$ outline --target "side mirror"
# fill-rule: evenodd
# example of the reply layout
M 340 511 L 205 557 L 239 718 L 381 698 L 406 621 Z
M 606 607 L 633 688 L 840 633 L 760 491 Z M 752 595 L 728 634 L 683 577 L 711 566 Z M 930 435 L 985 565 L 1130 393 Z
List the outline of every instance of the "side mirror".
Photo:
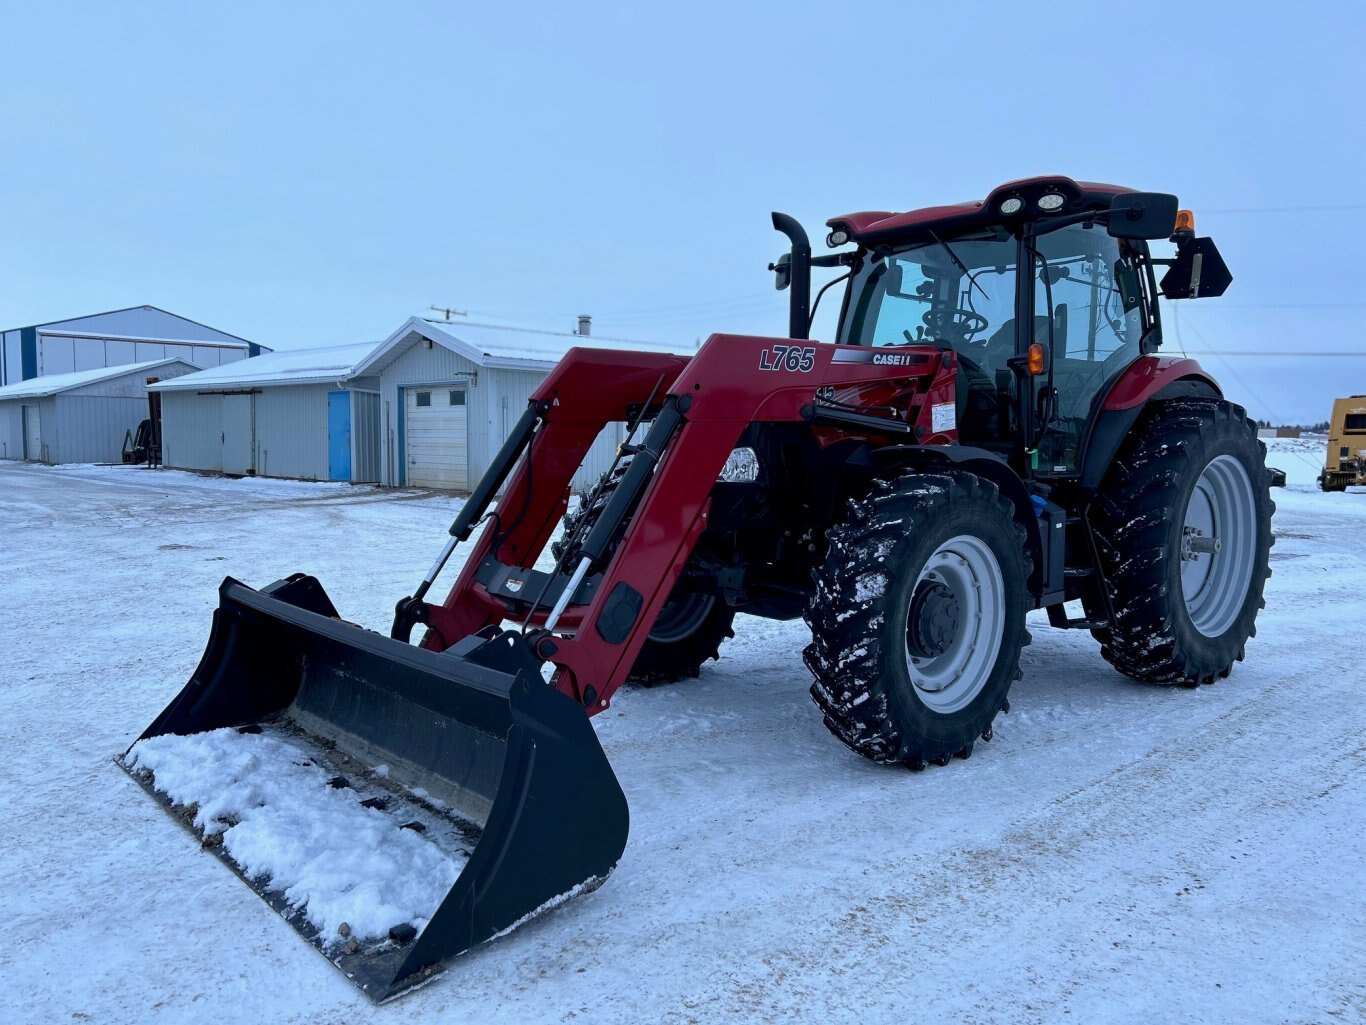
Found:
M 775 289 L 781 291 L 787 289 L 791 283 L 791 253 L 784 253 L 773 263 L 769 264 L 769 269 L 775 272 Z
M 1160 193 L 1127 193 L 1113 196 L 1108 224 L 1108 234 L 1114 238 L 1156 240 L 1169 238 L 1174 231 L 1178 208 L 1177 196 Z
M 1233 279 L 1212 238 L 1207 237 L 1178 239 L 1176 256 L 1159 283 L 1160 290 L 1166 299 L 1214 297 L 1222 295 Z

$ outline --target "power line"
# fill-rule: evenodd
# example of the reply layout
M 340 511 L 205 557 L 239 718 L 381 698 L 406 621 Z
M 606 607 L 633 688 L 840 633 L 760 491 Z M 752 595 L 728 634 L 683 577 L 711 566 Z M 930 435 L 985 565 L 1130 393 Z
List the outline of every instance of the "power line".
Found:
M 752 304 L 764 294 L 752 292 L 746 295 L 729 298 L 720 298 L 696 301 L 688 303 L 628 309 L 608 309 L 601 311 L 604 315 L 621 316 L 631 316 L 661 314 L 682 314 L 742 304 Z
M 1351 352 L 1337 351 L 1306 352 L 1300 351 L 1232 350 L 1211 350 L 1201 352 L 1185 352 L 1190 356 L 1203 355 L 1221 357 L 1229 356 L 1244 357 L 1269 357 L 1292 358 L 1302 357 L 1321 358 L 1366 358 L 1366 351 Z
M 1286 422 L 1270 405 L 1261 398 L 1234 369 L 1230 362 L 1223 357 L 1217 350 L 1211 350 L 1209 354 L 1219 361 L 1229 374 L 1272 418 L 1281 422 Z M 1209 345 L 1208 340 L 1192 323 L 1189 328 L 1204 342 Z
M 1217 304 L 1216 308 L 1220 310 L 1237 309 L 1312 309 L 1339 308 L 1366 308 L 1366 302 L 1356 301 L 1344 302 L 1287 303 L 1243 304 Z
M 1283 207 L 1245 208 L 1233 208 L 1202 210 L 1199 212 L 1207 214 L 1230 215 L 1275 213 L 1306 213 L 1352 211 L 1361 211 L 1366 210 L 1366 205 L 1360 204 L 1351 205 L 1318 205 Z

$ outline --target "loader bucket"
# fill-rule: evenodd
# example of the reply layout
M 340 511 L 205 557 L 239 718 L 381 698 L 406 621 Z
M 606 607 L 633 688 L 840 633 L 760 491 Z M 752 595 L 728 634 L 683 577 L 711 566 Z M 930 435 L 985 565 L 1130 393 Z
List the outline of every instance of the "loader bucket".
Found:
M 583 708 L 545 683 L 532 660 L 508 637 L 472 639 L 443 654 L 421 649 L 342 621 L 316 578 L 297 575 L 258 591 L 229 578 L 223 583 L 206 652 L 188 684 L 119 760 L 123 767 L 366 993 L 379 1002 L 423 982 L 452 957 L 604 882 L 624 851 L 628 827 L 627 803 Z M 405 908 L 390 895 L 370 894 L 375 878 L 335 879 L 350 866 L 370 866 L 379 877 L 397 865 L 440 865 L 439 870 L 403 872 L 391 887 L 438 886 L 427 907 Z M 360 851 L 316 852 L 318 827 L 346 819 L 337 845 L 360 844 Z M 308 808 L 272 809 L 265 788 L 287 784 Z M 300 822 L 300 836 L 258 836 L 267 808 L 277 822 Z M 204 792 L 215 752 L 225 752 L 224 794 Z M 333 920 L 343 914 L 381 919 L 381 931 Z M 310 907 L 308 880 L 331 888 Z M 295 879 L 286 873 L 291 861 L 303 863 Z M 384 926 L 387 907 L 403 919 Z

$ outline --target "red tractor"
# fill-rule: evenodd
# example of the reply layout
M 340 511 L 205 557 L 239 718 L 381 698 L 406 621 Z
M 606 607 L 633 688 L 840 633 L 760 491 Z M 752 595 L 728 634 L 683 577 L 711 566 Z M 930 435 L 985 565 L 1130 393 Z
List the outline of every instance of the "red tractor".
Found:
M 832 255 L 815 256 L 794 219 L 773 215 L 792 247 L 772 268 L 791 294 L 789 338 L 712 335 L 693 357 L 572 349 L 544 382 L 450 530 L 451 539 L 414 596 L 401 600 L 389 638 L 342 621 L 315 579 L 296 576 L 257 591 L 228 579 L 201 669 L 142 739 L 228 727 L 282 730 L 309 738 L 327 765 L 388 766 L 384 785 L 422 786 L 472 837 L 470 862 L 421 935 L 399 933 L 333 958 L 378 997 L 414 985 L 443 960 L 575 892 L 601 884 L 625 848 L 626 801 L 588 723 L 626 683 L 692 677 L 731 634 L 735 613 L 806 621 L 812 696 L 832 733 L 861 756 L 918 769 L 969 756 L 1007 706 L 1031 609 L 1045 609 L 1052 627 L 1090 630 L 1115 669 L 1140 681 L 1196 685 L 1227 676 L 1253 633 L 1268 569 L 1272 504 L 1256 429 L 1194 360 L 1162 355 L 1158 300 L 1220 295 L 1232 279 L 1216 249 L 1171 196 L 1048 176 L 1002 185 L 982 202 L 839 217 L 829 221 Z M 612 420 L 631 425 L 616 466 L 568 517 L 571 478 L 597 434 Z M 847 282 L 834 345 L 808 342 L 811 268 L 836 269 Z M 425 596 L 455 547 L 484 524 L 442 604 Z M 165 803 L 152 772 L 137 767 L 135 744 L 124 762 Z M 1174 241 L 1173 257 L 1153 257 L 1149 240 Z

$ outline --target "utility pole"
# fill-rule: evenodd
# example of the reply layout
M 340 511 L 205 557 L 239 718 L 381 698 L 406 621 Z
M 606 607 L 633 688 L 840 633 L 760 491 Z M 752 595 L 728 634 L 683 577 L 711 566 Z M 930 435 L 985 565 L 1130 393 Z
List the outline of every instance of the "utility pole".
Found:
M 444 320 L 450 321 L 453 316 L 468 317 L 468 311 L 465 311 L 442 307 L 432 305 L 429 309 L 443 315 Z

